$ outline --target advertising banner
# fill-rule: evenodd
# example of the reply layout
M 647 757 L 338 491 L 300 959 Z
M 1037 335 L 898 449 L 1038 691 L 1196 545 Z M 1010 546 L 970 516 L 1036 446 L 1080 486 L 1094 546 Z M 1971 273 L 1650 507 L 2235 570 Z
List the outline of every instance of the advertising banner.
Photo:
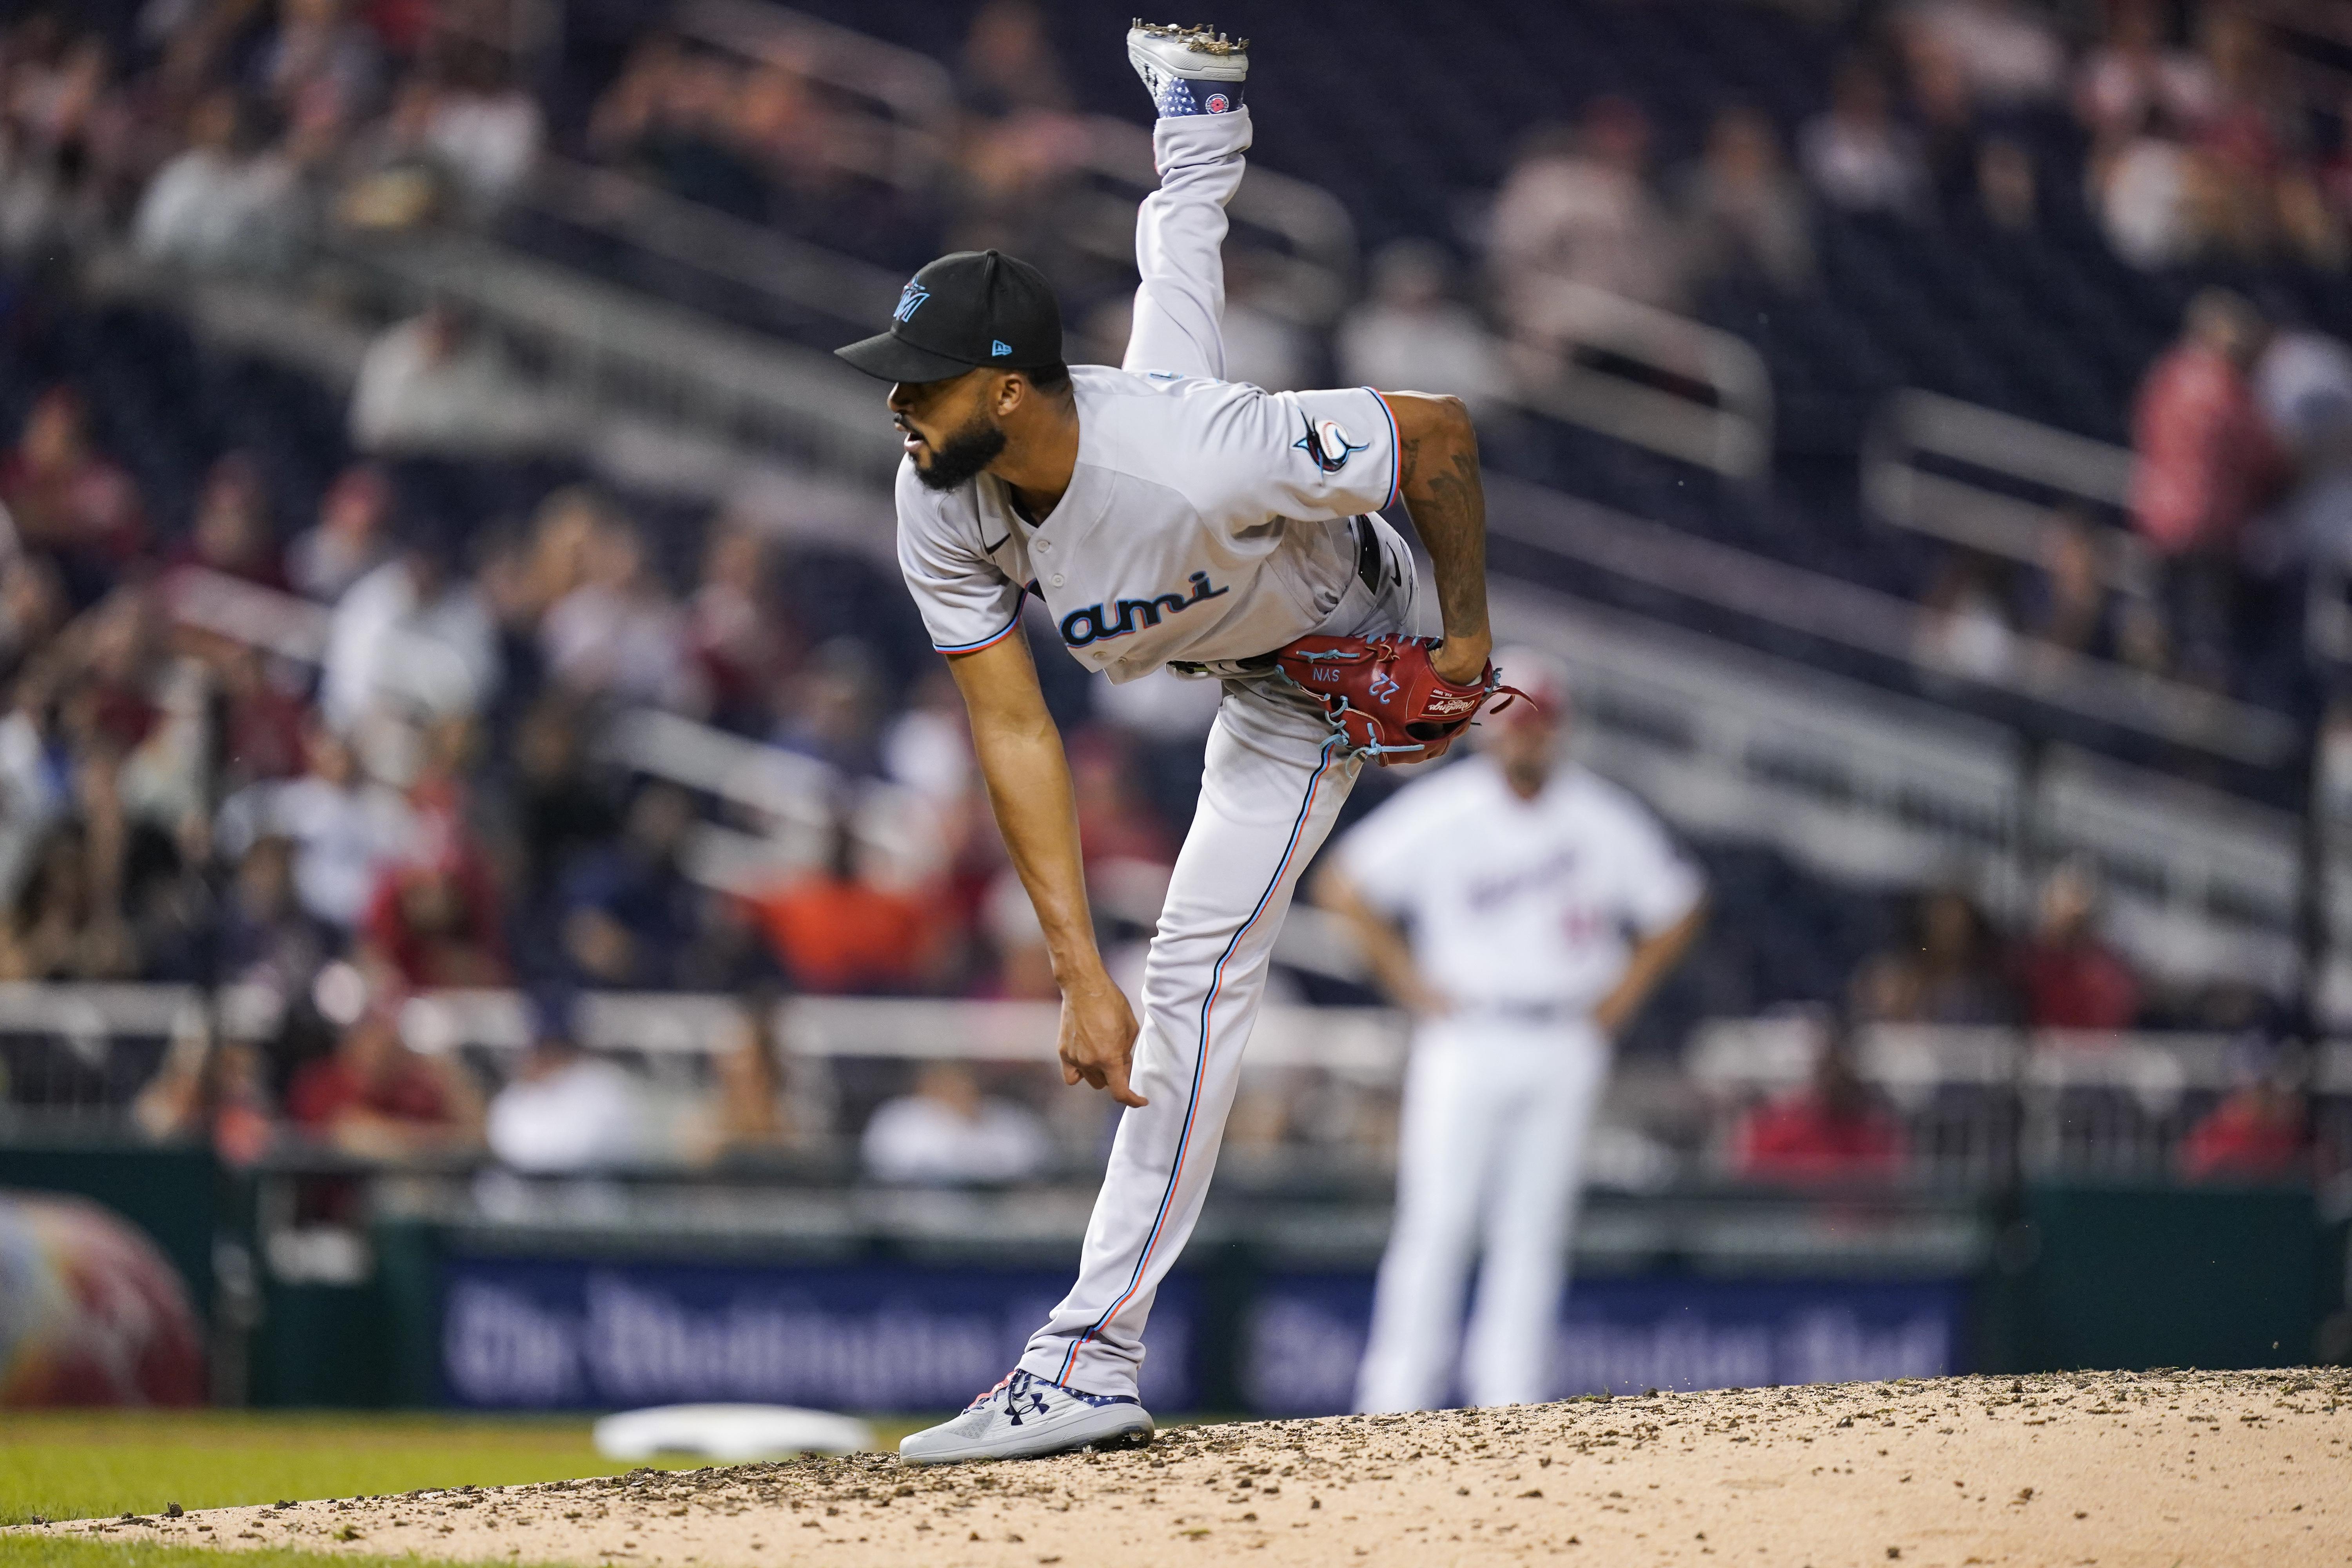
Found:
M 1934 1376 L 1963 1371 L 1965 1282 L 1958 1280 L 1885 1282 L 1788 1282 L 1670 1278 L 1578 1281 L 1565 1304 L 1553 1354 L 1553 1398 L 1591 1393 L 1637 1394 L 1648 1388 L 1696 1389 Z M 1318 1415 L 1349 1410 L 1370 1316 L 1371 1281 L 1367 1275 L 1265 1276 L 1250 1307 L 1239 1382 L 1251 1409 L 1265 1415 Z
M 1032 1332 L 1068 1287 L 1066 1271 L 995 1271 L 895 1265 L 821 1268 L 456 1257 L 445 1260 L 439 1342 L 441 1383 L 448 1404 L 476 1409 L 625 1408 L 673 1403 L 750 1401 L 860 1411 L 928 1412 L 958 1409 L 1009 1373 Z M 1196 1405 L 1192 1352 L 1197 1313 L 1193 1283 L 1180 1275 L 1160 1289 L 1141 1389 L 1147 1405 L 1174 1412 Z

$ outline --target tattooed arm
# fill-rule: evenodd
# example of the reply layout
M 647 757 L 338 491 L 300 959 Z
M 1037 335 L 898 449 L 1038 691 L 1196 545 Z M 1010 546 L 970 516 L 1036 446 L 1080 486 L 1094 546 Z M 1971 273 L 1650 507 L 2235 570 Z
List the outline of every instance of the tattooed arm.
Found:
M 1401 495 L 1433 567 L 1443 619 L 1444 645 L 1431 657 L 1433 668 L 1449 680 L 1470 684 L 1480 678 L 1493 644 L 1487 616 L 1485 558 L 1485 511 L 1476 437 L 1464 404 L 1456 397 L 1391 391 L 1381 395 L 1393 415 L 1402 458 Z

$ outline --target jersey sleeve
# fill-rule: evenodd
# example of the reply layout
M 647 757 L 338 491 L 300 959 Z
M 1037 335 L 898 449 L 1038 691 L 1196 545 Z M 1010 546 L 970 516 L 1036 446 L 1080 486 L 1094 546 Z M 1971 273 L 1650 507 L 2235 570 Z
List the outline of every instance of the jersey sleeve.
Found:
M 898 483 L 898 554 L 904 579 L 937 651 L 950 655 L 975 652 L 1010 635 L 1019 625 L 1024 589 L 1004 574 L 981 548 L 974 521 L 962 523 L 923 491 L 908 468 L 903 468 Z
M 1311 521 L 1380 510 L 1396 503 L 1400 491 L 1400 457 L 1394 419 L 1384 399 L 1367 387 L 1269 394 L 1249 386 L 1222 410 L 1221 426 L 1210 446 L 1218 461 L 1213 471 L 1229 488 L 1223 497 L 1236 515 L 1279 516 Z
M 1704 883 L 1698 873 L 1661 826 L 1645 810 L 1628 800 L 1621 802 L 1620 822 L 1613 835 L 1617 872 L 1617 898 L 1625 918 L 1644 937 L 1661 932 L 1689 914 L 1703 896 Z

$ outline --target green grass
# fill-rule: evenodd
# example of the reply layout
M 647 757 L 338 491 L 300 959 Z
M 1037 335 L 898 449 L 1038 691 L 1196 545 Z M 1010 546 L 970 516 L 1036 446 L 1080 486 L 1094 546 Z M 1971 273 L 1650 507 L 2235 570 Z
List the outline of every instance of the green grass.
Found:
M 42 1537 L 0 1537 L 0 1568 L 221 1568 L 221 1553 L 217 1549 L 179 1545 L 125 1544 Z M 236 1553 L 234 1568 L 351 1568 L 352 1559 L 277 1547 Z M 405 1555 L 366 1559 L 369 1568 L 463 1568 L 458 1564 Z
M 396 1492 L 425 1487 L 513 1484 L 617 1473 L 633 1467 L 602 1458 L 591 1445 L 588 1419 L 580 1416 L 519 1419 L 401 1414 L 297 1414 L 232 1412 L 10 1412 L 0 1426 L 0 1525 L 24 1522 L 37 1515 L 53 1520 L 158 1512 L 173 1501 L 187 1509 Z M 887 1447 L 919 1423 L 877 1424 L 877 1440 Z M 14 1567 L 21 1542 L 10 1542 L 0 1563 Z M 157 1548 L 154 1568 L 171 1568 L 169 1549 Z M 689 1468 L 703 1461 L 680 1458 L 673 1468 Z M 68 1543 L 110 1552 L 99 1543 Z

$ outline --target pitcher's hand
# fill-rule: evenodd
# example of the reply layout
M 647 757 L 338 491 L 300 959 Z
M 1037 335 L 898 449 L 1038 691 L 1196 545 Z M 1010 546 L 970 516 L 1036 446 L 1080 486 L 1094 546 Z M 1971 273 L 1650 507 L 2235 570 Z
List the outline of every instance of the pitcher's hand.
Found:
M 1060 1019 L 1058 1050 L 1066 1084 L 1084 1082 L 1096 1089 L 1106 1089 L 1119 1104 L 1140 1108 L 1149 1102 L 1129 1086 L 1138 1026 L 1128 1000 L 1099 967 L 1075 984 L 1065 986 Z

